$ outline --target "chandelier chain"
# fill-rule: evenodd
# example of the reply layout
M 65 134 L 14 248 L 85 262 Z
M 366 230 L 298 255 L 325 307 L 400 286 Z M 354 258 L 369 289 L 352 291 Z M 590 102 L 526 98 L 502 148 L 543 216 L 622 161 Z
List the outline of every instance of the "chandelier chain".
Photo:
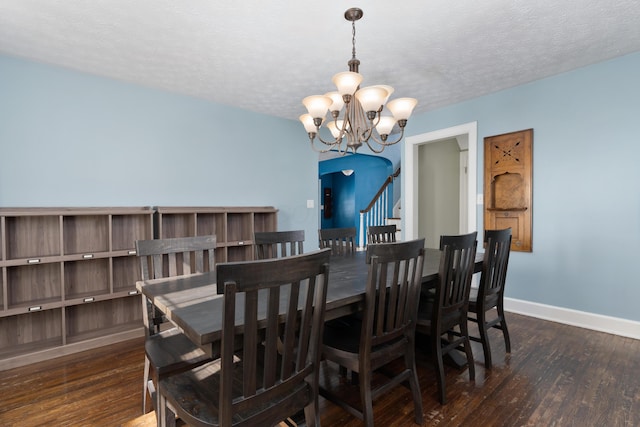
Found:
M 355 43 L 356 38 L 356 34 L 355 21 L 352 21 L 352 58 L 353 60 L 357 59 L 356 56 L 356 41 Z

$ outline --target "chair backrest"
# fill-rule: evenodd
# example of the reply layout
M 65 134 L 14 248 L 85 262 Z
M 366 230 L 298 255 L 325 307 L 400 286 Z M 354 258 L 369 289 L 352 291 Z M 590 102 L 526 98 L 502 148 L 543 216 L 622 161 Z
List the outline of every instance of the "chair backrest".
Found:
M 373 348 L 386 344 L 403 341 L 402 345 L 412 342 L 415 331 L 424 259 L 424 246 L 425 238 L 411 241 L 368 245 L 366 261 L 369 265 L 369 271 L 367 281 L 365 307 L 360 346 L 360 354 L 369 355 Z
M 368 226 L 367 230 L 368 240 L 368 244 L 375 243 L 383 243 L 396 242 L 396 233 L 397 229 L 395 224 L 389 224 L 391 225 L 372 226 Z
M 216 236 L 211 234 L 206 236 L 144 240 L 135 241 L 136 252 L 140 262 L 142 279 L 147 280 L 210 271 L 215 268 L 215 260 Z M 156 309 L 148 299 L 143 298 L 143 320 L 146 336 L 159 332 L 161 326 L 166 320 L 160 311 Z
M 436 306 L 433 312 L 432 322 L 436 324 L 438 331 L 445 331 L 462 322 L 466 322 L 471 281 L 474 269 L 477 240 L 477 231 L 464 235 L 442 236 L 440 242 L 441 257 L 439 269 L 439 281 L 436 290 Z
M 136 252 L 140 260 L 142 279 L 145 280 L 204 272 L 213 270 L 215 266 L 216 235 L 211 235 L 203 236 L 147 240 L 136 240 Z
M 321 350 L 322 331 L 328 282 L 330 251 L 320 250 L 306 254 L 283 258 L 219 264 L 216 271 L 218 292 L 224 294 L 223 322 L 220 364 L 219 417 L 220 425 L 231 425 L 231 418 L 239 413 L 245 425 L 273 425 L 291 415 L 317 398 L 318 394 L 318 373 Z M 234 382 L 234 350 L 242 347 L 240 359 L 243 369 L 242 385 Z M 240 337 L 236 322 L 244 323 Z M 252 412 L 258 412 L 258 418 L 252 419 Z M 243 339 L 241 344 L 235 343 L 236 339 Z M 245 314 L 239 315 L 238 310 Z
M 303 254 L 303 244 L 305 237 L 304 230 L 292 230 L 293 231 L 257 232 L 254 235 L 254 242 L 256 250 L 256 259 L 265 259 L 282 257 Z
M 319 238 L 320 248 L 330 248 L 332 251 L 332 255 L 342 255 L 355 253 L 356 227 L 349 227 L 347 228 L 337 228 L 319 229 Z
M 484 239 L 485 246 L 484 251 L 483 267 L 478 292 L 477 303 L 480 309 L 487 310 L 497 305 L 503 298 L 505 284 L 512 237 L 511 228 L 500 230 L 485 230 Z

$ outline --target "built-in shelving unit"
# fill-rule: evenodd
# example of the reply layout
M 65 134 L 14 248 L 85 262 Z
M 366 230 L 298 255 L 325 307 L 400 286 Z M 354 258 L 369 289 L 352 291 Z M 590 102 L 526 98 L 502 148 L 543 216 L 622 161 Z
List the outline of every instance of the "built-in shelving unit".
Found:
M 215 234 L 217 242 L 216 257 L 216 262 L 252 260 L 255 252 L 253 238 L 254 232 L 271 231 L 277 231 L 277 209 L 270 207 L 156 207 L 156 235 L 161 238 L 197 236 Z
M 251 260 L 254 256 L 253 236 L 255 231 L 275 231 L 277 227 L 277 209 L 270 207 L 159 207 L 155 209 L 142 207 L 138 208 L 0 208 L 0 371 L 143 335 L 141 302 L 135 284 L 141 277 L 134 241 L 156 238 L 182 237 L 215 234 L 217 238 L 216 262 Z
M 134 284 L 140 277 L 135 250 L 135 240 L 153 238 L 153 208 L 1 208 L 0 213 L 0 370 L 6 369 L 138 336 L 142 333 L 141 302 Z

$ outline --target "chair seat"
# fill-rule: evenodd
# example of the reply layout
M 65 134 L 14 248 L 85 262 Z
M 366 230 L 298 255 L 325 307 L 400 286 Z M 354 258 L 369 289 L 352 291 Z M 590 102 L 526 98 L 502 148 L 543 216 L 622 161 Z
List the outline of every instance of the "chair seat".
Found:
M 338 349 L 345 352 L 354 353 L 358 353 L 362 324 L 362 320 L 353 316 L 345 316 L 345 317 L 326 322 L 323 334 L 323 346 Z
M 176 328 L 172 328 L 150 336 L 145 341 L 145 353 L 151 364 L 156 371 L 156 376 L 162 376 L 167 373 L 179 371 L 183 369 L 188 369 L 211 360 L 203 350 L 197 346 L 186 336 Z
M 206 425 L 219 426 L 220 359 L 218 359 L 182 373 L 170 376 L 160 380 L 160 391 L 175 407 L 180 406 L 188 415 L 184 421 L 188 424 L 196 422 Z M 233 424 L 257 416 L 260 412 L 271 410 L 276 406 L 290 408 L 288 412 L 292 414 L 303 409 L 312 398 L 312 390 L 308 383 L 300 383 L 293 392 L 284 389 L 279 393 L 273 393 L 268 401 L 261 404 L 251 404 L 247 401 L 242 410 L 233 414 Z M 244 373 L 243 365 L 238 357 L 233 358 L 238 361 L 234 364 L 232 398 L 242 397 L 242 381 Z M 258 370 L 255 374 L 257 378 L 262 378 L 264 374 L 261 363 L 257 365 Z M 283 420 L 272 420 L 276 423 Z M 268 425 L 266 420 L 264 425 Z
M 471 288 L 469 300 L 469 312 L 473 313 L 477 313 L 479 309 L 478 296 L 479 292 L 479 288 Z M 498 303 L 500 296 L 499 294 L 493 294 L 490 296 L 485 296 L 485 307 L 495 307 Z

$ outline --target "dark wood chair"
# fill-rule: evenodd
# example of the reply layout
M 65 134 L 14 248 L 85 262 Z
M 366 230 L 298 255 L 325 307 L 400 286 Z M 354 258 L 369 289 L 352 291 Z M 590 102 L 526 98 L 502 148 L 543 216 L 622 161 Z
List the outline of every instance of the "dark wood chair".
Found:
M 346 228 L 337 228 L 319 229 L 319 240 L 320 248 L 330 248 L 332 251 L 332 255 L 343 255 L 355 253 L 356 247 L 356 227 L 350 227 Z
M 143 413 L 147 412 L 146 396 L 148 391 L 156 408 L 157 402 L 155 391 L 159 378 L 199 365 L 210 360 L 202 350 L 195 345 L 175 327 L 162 327 L 166 320 L 147 298 L 143 296 L 143 320 L 145 327 L 145 360 L 143 384 Z M 215 264 L 216 235 L 148 240 L 136 241 L 136 251 L 140 261 L 142 279 L 145 280 L 204 272 L 213 269 Z M 149 380 L 150 372 L 154 377 Z
M 441 236 L 440 247 L 442 252 L 439 270 L 439 279 L 433 296 L 422 300 L 418 312 L 417 331 L 429 335 L 431 352 L 436 370 L 439 394 L 439 399 L 442 405 L 446 403 L 446 392 L 443 359 L 445 355 L 454 351 L 465 350 L 470 380 L 475 380 L 475 369 L 468 331 L 467 320 L 471 280 L 473 275 L 477 243 L 476 239 L 477 231 L 469 234 L 454 236 Z M 454 334 L 456 326 L 461 330 Z M 442 337 L 447 334 L 447 338 Z
M 485 368 L 491 368 L 492 364 L 491 355 L 491 349 L 488 335 L 488 331 L 492 328 L 501 329 L 504 337 L 506 353 L 511 352 L 510 339 L 503 307 L 504 290 L 512 236 L 511 228 L 501 230 L 486 230 L 484 236 L 485 243 L 483 265 L 479 287 L 470 291 L 468 320 L 478 323 L 479 337 L 470 336 L 471 340 L 482 343 L 485 363 Z M 496 316 L 488 320 L 487 315 L 495 307 Z
M 303 244 L 305 237 L 304 230 L 294 230 L 292 231 L 260 232 L 254 233 L 254 242 L 256 250 L 256 259 L 265 259 L 282 257 L 303 254 Z
M 345 323 L 329 322 L 325 325 L 323 344 L 323 356 L 338 365 L 339 369 L 346 368 L 357 374 L 360 394 L 359 405 L 351 404 L 352 396 L 343 396 L 331 388 L 331 381 L 321 385 L 320 394 L 362 420 L 366 426 L 373 426 L 373 399 L 408 380 L 413 398 L 416 423 L 421 424 L 423 417 L 422 403 L 415 363 L 415 329 L 424 257 L 424 239 L 405 242 L 368 245 L 366 258 L 369 265 L 364 312 L 360 318 L 352 316 L 345 318 Z M 383 383 L 372 389 L 374 372 L 398 359 L 404 359 L 404 369 L 394 376 L 385 378 Z
M 368 242 L 369 244 L 376 243 L 387 243 L 396 241 L 396 233 L 397 229 L 395 224 L 389 224 L 391 225 L 372 226 L 368 226 L 367 230 Z
M 322 250 L 284 258 L 218 264 L 216 273 L 219 293 L 224 294 L 220 359 L 180 374 L 160 380 L 160 392 L 175 409 L 179 418 L 189 425 L 208 426 L 272 426 L 304 409 L 306 426 L 320 426 L 318 402 L 318 373 L 329 270 L 330 250 Z M 160 414 L 161 421 L 172 422 L 163 409 Z M 242 349 L 234 354 L 236 348 Z

